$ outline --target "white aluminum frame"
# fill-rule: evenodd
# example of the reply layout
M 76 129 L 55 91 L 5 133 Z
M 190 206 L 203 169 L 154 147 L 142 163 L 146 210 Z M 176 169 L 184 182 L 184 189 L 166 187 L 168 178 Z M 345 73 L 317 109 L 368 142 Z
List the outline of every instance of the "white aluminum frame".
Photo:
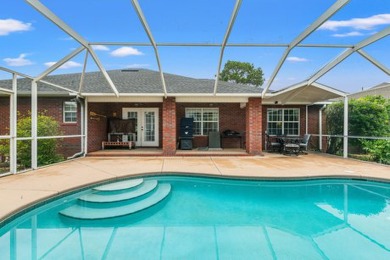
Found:
M 311 85 L 322 88 L 316 81 L 352 54 L 357 53 L 388 75 L 390 75 L 390 69 L 365 52 L 363 48 L 390 35 L 390 26 L 354 45 L 348 44 L 302 44 L 301 42 L 309 36 L 325 22 L 350 2 L 350 0 L 338 0 L 315 20 L 312 24 L 298 35 L 295 39 L 288 43 L 228 43 L 229 37 L 239 11 L 242 0 L 236 0 L 224 37 L 221 43 L 202 43 L 156 42 L 138 0 L 131 0 L 134 9 L 149 39 L 149 42 L 89 42 L 64 22 L 48 8 L 38 0 L 24 0 L 31 6 L 80 44 L 78 48 L 67 55 L 59 61 L 36 77 L 32 77 L 0 66 L 0 70 L 12 73 L 12 90 L 0 87 L 0 92 L 6 93 L 10 98 L 10 135 L 0 137 L 10 140 L 11 173 L 16 173 L 16 140 L 32 140 L 32 168 L 37 169 L 37 140 L 45 138 L 59 138 L 82 137 L 82 152 L 87 153 L 88 105 L 88 98 L 85 98 L 82 106 L 81 125 L 81 134 L 72 136 L 37 137 L 37 100 L 38 94 L 37 83 L 40 82 L 68 92 L 72 95 L 79 97 L 86 95 L 93 96 L 110 96 L 109 94 L 97 93 L 82 93 L 85 72 L 89 54 L 91 56 L 111 88 L 113 97 L 144 96 L 161 96 L 165 97 L 172 96 L 202 96 L 206 97 L 215 96 L 225 97 L 230 94 L 218 93 L 218 82 L 224 54 L 226 47 L 244 47 L 249 48 L 278 47 L 286 48 L 274 70 L 261 93 L 242 94 L 243 97 L 261 97 L 272 96 L 283 92 L 273 94 L 267 93 L 269 89 L 284 63 L 289 53 L 295 48 L 339 48 L 344 50 L 341 54 L 321 68 L 304 82 L 293 86 L 301 89 L 290 95 L 282 102 L 285 103 L 295 96 L 300 94 L 306 86 Z M 153 47 L 162 82 L 163 94 L 139 94 L 119 93 L 115 85 L 93 49 L 93 45 L 149 46 Z M 168 93 L 158 49 L 159 46 L 185 47 L 221 47 L 213 93 L 197 94 L 180 93 L 176 94 Z M 31 93 L 32 131 L 32 137 L 19 138 L 16 136 L 17 106 L 17 76 L 33 79 Z M 78 91 L 43 80 L 46 76 L 83 51 L 86 51 L 82 75 Z M 344 96 L 345 105 L 344 110 L 345 115 L 344 128 L 344 157 L 348 157 L 348 98 L 341 91 L 339 96 Z

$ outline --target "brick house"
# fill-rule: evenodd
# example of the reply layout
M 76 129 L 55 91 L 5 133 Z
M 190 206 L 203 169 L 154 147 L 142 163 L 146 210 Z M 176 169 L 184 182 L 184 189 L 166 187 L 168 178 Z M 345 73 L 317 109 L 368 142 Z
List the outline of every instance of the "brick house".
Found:
M 193 149 L 208 146 L 208 132 L 222 133 L 226 130 L 232 130 L 240 134 L 240 141 L 230 138 L 222 139 L 222 148 L 241 148 L 251 155 L 260 155 L 264 149 L 264 133 L 266 129 L 270 135 L 282 134 L 300 136 L 306 133 L 319 134 L 319 115 L 324 101 L 345 95 L 341 91 L 316 83 L 308 86 L 304 83 L 274 92 L 268 93 L 262 98 L 262 88 L 219 81 L 217 91 L 215 92 L 214 80 L 192 78 L 164 73 L 164 77 L 167 89 L 164 95 L 160 73 L 152 70 L 141 69 L 137 70 L 113 70 L 107 72 L 119 93 L 119 97 L 114 94 L 106 80 L 100 72 L 90 72 L 83 74 L 68 74 L 47 76 L 43 80 L 80 93 L 77 95 L 38 81 L 38 111 L 46 111 L 47 115 L 53 116 L 60 124 L 63 135 L 76 135 L 81 133 L 83 127 L 86 131 L 86 153 L 102 149 L 101 144 L 108 139 L 107 123 L 112 118 L 126 119 L 133 118 L 137 123 L 135 137 L 136 147 L 157 147 L 162 149 L 164 155 L 174 155 L 178 147 L 180 119 L 184 117 L 194 117 L 194 126 Z M 31 108 L 31 79 L 22 78 L 17 81 L 18 96 L 17 109 L 19 113 L 26 114 Z M 63 147 L 63 152 L 67 157 L 80 151 L 80 138 L 66 138 Z M 0 115 L 9 115 L 10 98 L 0 92 Z M 0 121 L 0 135 L 9 135 L 9 116 L 1 116 Z M 0 88 L 11 89 L 12 84 L 10 80 L 1 80 Z M 87 118 L 83 123 L 81 118 Z

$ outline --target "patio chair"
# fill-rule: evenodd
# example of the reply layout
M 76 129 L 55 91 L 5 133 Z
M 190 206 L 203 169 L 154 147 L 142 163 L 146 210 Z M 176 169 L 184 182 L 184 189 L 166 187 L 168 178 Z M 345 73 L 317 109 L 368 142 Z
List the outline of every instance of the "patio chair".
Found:
M 272 142 L 270 137 L 268 133 L 266 132 L 265 131 L 266 139 L 266 147 L 267 151 L 280 152 L 281 152 L 283 148 L 283 144 L 280 142 Z
M 309 143 L 311 135 L 309 134 L 305 134 L 303 138 L 299 143 L 300 152 L 305 151 L 307 153 Z

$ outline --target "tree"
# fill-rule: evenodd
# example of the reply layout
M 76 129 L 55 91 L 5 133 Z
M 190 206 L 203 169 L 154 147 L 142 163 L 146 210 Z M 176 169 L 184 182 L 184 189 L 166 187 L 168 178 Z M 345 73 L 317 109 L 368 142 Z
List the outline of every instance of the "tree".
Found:
M 367 96 L 357 99 L 352 99 L 349 103 L 349 127 L 348 135 L 357 136 L 382 137 L 386 137 L 390 136 L 390 101 L 380 96 Z M 389 154 L 386 150 L 388 149 L 389 145 L 388 141 L 374 140 L 350 139 L 350 144 L 357 147 L 362 147 L 363 150 L 370 153 L 375 161 L 379 161 L 386 162 L 390 161 Z M 343 102 L 337 102 L 327 107 L 326 111 L 327 119 L 327 130 L 329 135 L 343 135 L 344 107 Z M 341 153 L 342 145 L 342 138 L 331 137 L 329 145 L 328 152 L 337 154 Z
M 61 161 L 63 160 L 63 156 L 62 156 L 57 153 L 57 149 L 59 148 L 58 139 L 39 139 L 38 142 L 38 158 L 37 158 L 39 166 L 46 165 Z M 57 121 L 53 118 L 40 113 L 38 116 L 38 127 L 37 125 L 38 136 L 56 136 L 60 135 L 59 125 Z M 28 168 L 31 167 L 31 140 L 19 140 L 17 143 L 17 159 L 20 166 Z M 31 116 L 29 115 L 27 116 L 19 116 L 17 124 L 17 137 L 31 137 Z M 0 151 L 9 152 L 9 142 L 5 142 L 2 144 L 0 144 Z
M 261 68 L 255 68 L 253 64 L 246 62 L 232 61 L 228 60 L 225 64 L 223 69 L 219 76 L 222 81 L 232 82 L 251 85 L 257 86 L 261 86 L 264 82 L 264 77 L 263 72 Z

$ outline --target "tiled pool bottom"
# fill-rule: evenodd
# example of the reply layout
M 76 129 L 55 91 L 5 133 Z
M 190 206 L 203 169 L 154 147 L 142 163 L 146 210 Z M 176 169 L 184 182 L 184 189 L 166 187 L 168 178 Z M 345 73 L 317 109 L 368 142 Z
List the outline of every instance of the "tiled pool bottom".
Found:
M 116 207 L 121 207 L 131 201 L 106 206 L 86 205 L 82 202 L 71 199 L 62 198 L 63 205 L 54 205 L 46 212 L 35 212 L 21 221 L 18 225 L 5 231 L 0 238 L 0 250 L 7 259 L 16 256 L 22 259 L 47 258 L 92 259 L 111 258 L 148 259 L 261 259 L 284 258 L 312 259 L 331 258 L 389 258 L 390 241 L 388 237 L 390 230 L 390 184 L 363 181 L 337 180 L 295 181 L 245 181 L 204 178 L 176 177 L 147 177 L 144 182 L 157 179 L 160 184 L 169 184 L 171 188 L 169 195 L 152 207 L 124 217 L 87 221 L 62 216 L 57 212 L 70 208 L 76 203 L 82 206 L 107 209 L 114 212 Z M 87 192 L 72 196 L 84 198 L 91 192 Z M 143 200 L 148 195 L 144 194 L 137 201 Z

